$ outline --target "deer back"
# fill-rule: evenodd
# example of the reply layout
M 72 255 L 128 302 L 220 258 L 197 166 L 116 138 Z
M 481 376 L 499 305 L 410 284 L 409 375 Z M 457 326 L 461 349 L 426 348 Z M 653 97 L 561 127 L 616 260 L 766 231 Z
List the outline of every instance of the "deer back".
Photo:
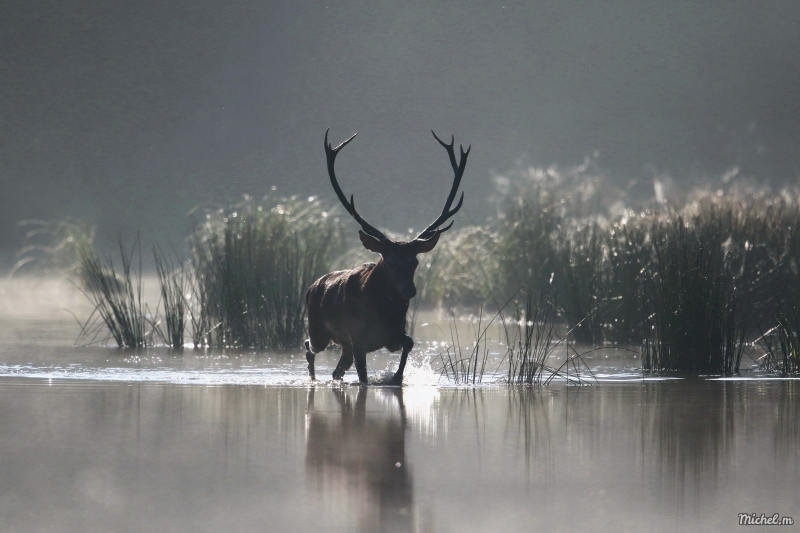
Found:
M 357 342 L 366 351 L 370 351 L 394 344 L 405 332 L 408 300 L 403 299 L 389 281 L 381 260 L 377 263 L 366 263 L 354 269 L 329 273 L 318 280 L 307 290 L 306 301 L 309 314 L 316 313 L 323 321 L 337 344 Z

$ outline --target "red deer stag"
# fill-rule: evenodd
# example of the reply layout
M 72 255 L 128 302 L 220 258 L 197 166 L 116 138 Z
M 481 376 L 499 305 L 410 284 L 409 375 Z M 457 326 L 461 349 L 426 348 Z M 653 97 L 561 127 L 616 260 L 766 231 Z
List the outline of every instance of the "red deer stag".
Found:
M 365 248 L 382 256 L 377 263 L 366 263 L 354 269 L 329 273 L 317 280 L 306 292 L 309 338 L 305 343 L 309 374 L 315 380 L 314 358 L 316 354 L 326 348 L 331 341 L 341 346 L 342 354 L 332 376 L 337 380 L 355 363 L 360 383 L 367 383 L 366 353 L 386 347 L 390 352 L 402 351 L 399 367 L 389 384 L 401 385 L 408 354 L 415 343 L 406 333 L 406 317 L 410 299 L 417 294 L 413 279 L 418 262 L 416 254 L 429 252 L 436 246 L 441 233 L 452 227 L 452 221 L 446 227 L 440 227 L 462 207 L 463 193 L 455 208 L 450 209 L 458 190 L 470 150 L 464 151 L 460 146 L 460 161 L 456 161 L 453 138 L 450 144 L 444 143 L 432 132 L 436 140 L 447 150 L 454 173 L 453 184 L 440 216 L 410 242 L 394 242 L 362 218 L 355 209 L 353 195 L 348 202 L 337 181 L 334 170 L 335 158 L 339 151 L 355 138 L 355 134 L 335 148 L 331 148 L 326 131 L 325 147 L 329 177 L 334 190 L 347 211 L 360 225 L 359 237 Z

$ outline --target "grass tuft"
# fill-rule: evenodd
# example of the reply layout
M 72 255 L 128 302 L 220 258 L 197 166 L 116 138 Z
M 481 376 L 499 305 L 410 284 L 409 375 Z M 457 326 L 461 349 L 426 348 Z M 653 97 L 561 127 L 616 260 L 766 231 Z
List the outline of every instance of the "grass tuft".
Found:
M 141 250 L 137 240 L 127 253 L 120 238 L 119 245 L 122 267 L 121 272 L 117 272 L 111 258 L 107 258 L 107 264 L 103 266 L 92 248 L 80 248 L 79 259 L 86 288 L 83 292 L 96 309 L 84 325 L 76 343 L 81 344 L 94 342 L 99 334 L 96 314 L 106 327 L 120 348 L 141 348 L 151 344 L 154 329 L 147 319 L 147 308 L 142 299 L 141 262 Z M 138 269 L 132 268 L 134 254 L 138 249 L 139 255 Z
M 248 198 L 232 208 L 209 213 L 192 237 L 192 253 L 195 272 L 196 316 L 193 320 L 193 340 L 199 346 L 294 349 L 301 345 L 305 329 L 305 291 L 318 277 L 329 271 L 332 258 L 345 248 L 341 224 L 326 206 L 313 197 L 305 201 L 293 197 L 280 199 L 268 197 L 259 203 Z
M 183 262 L 178 261 L 179 267 L 172 261 L 159 249 L 154 247 L 153 251 L 157 275 L 160 286 L 161 303 L 164 310 L 164 320 L 166 332 L 162 334 L 164 342 L 172 348 L 182 348 L 184 344 L 185 325 L 188 308 L 186 297 L 189 288 L 190 276 Z
M 540 385 L 547 379 L 544 372 L 547 368 L 547 362 L 554 349 L 556 308 L 543 291 L 538 298 L 528 295 L 524 310 L 517 308 L 515 319 L 511 328 L 504 321 L 507 351 L 506 357 L 508 362 L 507 379 L 508 384 L 533 385 Z

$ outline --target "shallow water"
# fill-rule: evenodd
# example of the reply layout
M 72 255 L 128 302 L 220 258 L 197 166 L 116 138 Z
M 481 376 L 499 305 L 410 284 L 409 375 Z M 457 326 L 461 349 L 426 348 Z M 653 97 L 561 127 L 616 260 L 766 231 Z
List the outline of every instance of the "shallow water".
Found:
M 435 372 L 436 334 L 418 330 L 418 345 L 406 388 L 392 388 L 334 384 L 328 379 L 309 383 L 302 353 L 272 354 L 158 349 L 136 352 L 103 347 L 73 348 L 74 326 L 69 320 L 4 320 L 0 329 L 0 531 L 320 531 L 598 531 L 728 531 L 738 526 L 738 513 L 774 513 L 799 519 L 800 382 L 789 380 L 723 380 L 701 379 L 641 380 L 632 354 L 600 351 L 586 361 L 600 381 L 589 386 L 567 386 L 563 381 L 542 389 L 510 389 L 498 383 L 474 387 L 454 387 Z M 329 377 L 339 354 L 326 351 L 318 356 L 318 375 Z M 368 362 L 375 377 L 397 360 L 397 355 L 378 354 Z

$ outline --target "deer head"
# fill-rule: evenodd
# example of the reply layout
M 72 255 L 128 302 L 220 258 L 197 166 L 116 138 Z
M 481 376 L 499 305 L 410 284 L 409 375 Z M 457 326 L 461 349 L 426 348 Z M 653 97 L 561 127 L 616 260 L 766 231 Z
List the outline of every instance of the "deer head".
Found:
M 360 225 L 359 237 L 365 248 L 381 255 L 391 284 L 401 297 L 408 300 L 415 296 L 416 290 L 413 280 L 415 270 L 418 264 L 417 255 L 431 251 L 436 245 L 441 234 L 452 226 L 452 221 L 446 226 L 440 227 L 462 207 L 464 197 L 463 192 L 455 208 L 450 209 L 457 193 L 471 147 L 464 151 L 460 145 L 460 159 L 457 163 L 454 151 L 454 137 L 450 144 L 445 143 L 432 132 L 435 139 L 447 150 L 454 175 L 452 186 L 440 216 L 409 242 L 394 242 L 362 218 L 356 210 L 353 195 L 347 200 L 339 185 L 334 172 L 334 164 L 336 156 L 341 149 L 355 138 L 355 134 L 333 149 L 328 140 L 328 134 L 326 130 L 325 147 L 329 177 L 334 190 L 346 210 Z

